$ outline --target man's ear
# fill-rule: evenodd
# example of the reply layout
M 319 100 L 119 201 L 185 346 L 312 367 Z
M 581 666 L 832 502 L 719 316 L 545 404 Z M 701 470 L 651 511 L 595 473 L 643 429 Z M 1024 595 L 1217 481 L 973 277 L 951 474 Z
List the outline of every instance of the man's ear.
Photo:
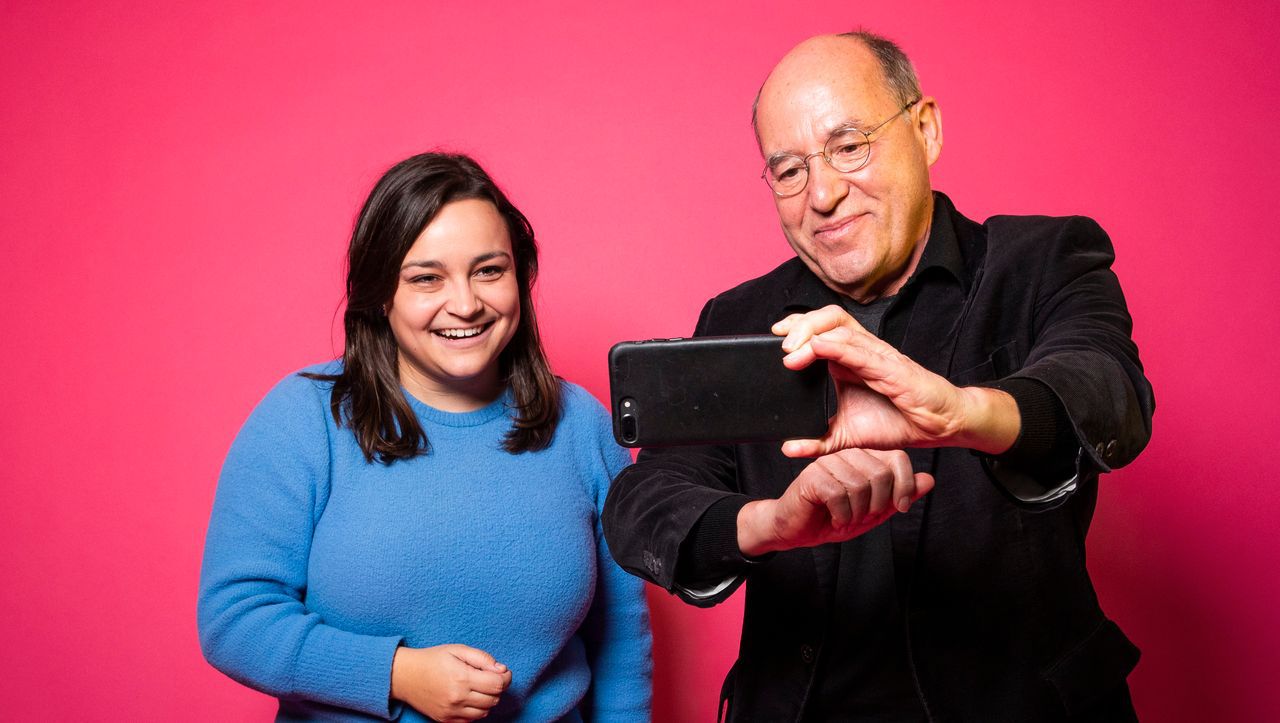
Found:
M 915 119 L 915 129 L 921 135 L 928 165 L 932 166 L 940 156 L 943 140 L 942 120 L 939 106 L 933 96 L 925 96 L 918 104 Z

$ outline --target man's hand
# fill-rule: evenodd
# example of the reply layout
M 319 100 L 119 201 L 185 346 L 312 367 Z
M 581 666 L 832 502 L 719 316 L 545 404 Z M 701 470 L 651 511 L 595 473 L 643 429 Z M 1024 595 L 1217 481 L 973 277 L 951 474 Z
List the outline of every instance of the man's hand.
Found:
M 458 643 L 427 648 L 400 647 L 396 650 L 392 666 L 391 697 L 404 702 L 432 719 L 446 723 L 456 723 L 484 718 L 498 702 L 500 694 L 509 686 L 512 678 L 511 671 L 484 651 Z
M 914 473 L 906 454 L 900 451 L 845 450 L 815 459 L 791 484 L 780 499 L 752 501 L 743 507 L 738 516 L 738 545 L 745 556 L 758 556 L 768 552 L 844 541 L 862 534 L 889 518 L 896 511 L 905 512 L 910 504 L 933 489 L 934 479 L 930 474 Z
M 819 440 L 792 440 L 783 444 L 783 453 L 792 457 L 811 457 L 852 448 L 885 449 L 949 446 L 970 448 L 995 455 L 1005 451 L 1017 440 L 1021 422 L 1016 403 L 1006 392 L 978 387 L 959 388 L 905 356 L 869 332 L 840 307 L 832 305 L 811 313 L 790 315 L 773 326 L 773 333 L 784 337 L 785 366 L 799 370 L 820 359 L 828 360 L 830 373 L 836 384 L 837 408 L 826 435 Z

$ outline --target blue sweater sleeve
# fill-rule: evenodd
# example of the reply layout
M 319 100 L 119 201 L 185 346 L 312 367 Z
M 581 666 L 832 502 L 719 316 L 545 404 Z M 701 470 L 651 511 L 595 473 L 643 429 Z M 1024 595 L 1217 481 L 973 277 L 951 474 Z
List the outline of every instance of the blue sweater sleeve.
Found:
M 651 637 L 643 581 L 623 571 L 612 558 L 605 541 L 600 517 L 611 480 L 632 462 L 630 455 L 613 441 L 610 420 L 600 403 L 584 391 L 575 389 L 585 400 L 583 406 L 588 408 L 581 442 L 583 455 L 589 455 L 596 515 L 597 581 L 593 604 L 582 629 L 592 670 L 592 685 L 588 701 L 584 701 L 590 712 L 588 720 L 605 723 L 629 723 L 649 721 L 652 691 Z
M 243 684 L 284 699 L 306 699 L 389 718 L 390 668 L 400 638 L 362 635 L 331 627 L 303 603 L 312 534 L 328 496 L 330 473 L 328 386 L 292 374 L 269 393 L 242 427 L 222 468 L 205 545 L 198 602 L 198 625 L 203 654 L 212 665 Z

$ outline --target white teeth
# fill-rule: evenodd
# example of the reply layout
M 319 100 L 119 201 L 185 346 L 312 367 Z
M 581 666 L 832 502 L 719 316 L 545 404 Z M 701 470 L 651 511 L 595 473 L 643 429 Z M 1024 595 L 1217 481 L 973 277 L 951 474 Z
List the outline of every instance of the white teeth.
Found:
M 447 338 L 458 339 L 473 337 L 483 332 L 484 327 L 474 327 L 467 329 L 446 329 L 436 330 L 436 333 Z

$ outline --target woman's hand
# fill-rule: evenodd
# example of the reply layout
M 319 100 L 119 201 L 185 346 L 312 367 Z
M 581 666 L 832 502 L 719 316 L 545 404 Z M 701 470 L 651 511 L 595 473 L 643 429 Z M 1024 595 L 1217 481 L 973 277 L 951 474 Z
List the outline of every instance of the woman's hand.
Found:
M 435 720 L 447 723 L 476 720 L 488 715 L 512 680 L 511 670 L 484 651 L 459 644 L 450 644 L 426 648 L 398 647 L 393 660 L 390 695 Z

